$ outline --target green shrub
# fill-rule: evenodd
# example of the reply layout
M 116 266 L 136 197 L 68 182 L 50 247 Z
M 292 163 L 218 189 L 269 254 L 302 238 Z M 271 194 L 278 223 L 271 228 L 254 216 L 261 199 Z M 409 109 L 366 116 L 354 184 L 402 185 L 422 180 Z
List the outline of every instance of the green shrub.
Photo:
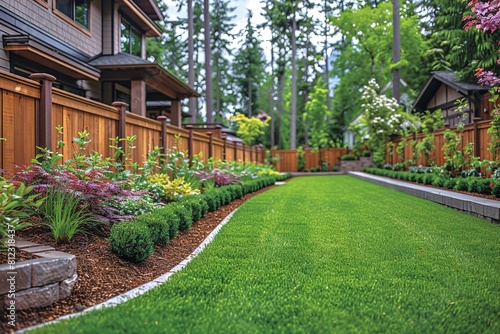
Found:
M 239 199 L 243 197 L 243 191 L 242 186 L 238 185 L 231 185 L 227 187 L 228 189 L 232 194 L 233 200 L 235 199 Z
M 206 201 L 209 205 L 209 211 L 214 211 L 218 209 L 221 205 L 221 194 L 215 188 L 208 191 L 204 192 L 204 194 L 208 200 Z
M 206 199 L 203 195 L 199 195 L 195 197 L 199 202 L 201 207 L 201 214 L 202 218 L 208 211 L 209 213 L 209 207 L 207 203 Z
M 443 186 L 448 189 L 453 189 L 456 183 L 456 179 L 455 178 L 451 178 L 447 180 L 446 180 Z
M 171 241 L 179 232 L 180 220 L 180 218 L 176 213 L 171 206 L 172 205 L 168 205 L 159 209 L 155 210 L 155 214 L 157 214 L 161 216 L 169 225 L 169 237 Z
M 179 218 L 179 230 L 182 231 L 189 230 L 193 222 L 193 218 L 192 214 L 191 209 L 189 206 L 179 203 L 172 203 L 167 206 L 170 206 L 174 212 Z
M 208 209 L 208 212 L 212 212 L 216 210 L 217 210 L 218 206 L 217 205 L 217 200 L 214 194 L 210 192 L 205 192 L 201 195 L 207 205 Z
M 423 178 L 422 179 L 422 183 L 428 185 L 432 184 L 434 177 L 434 175 L 432 174 L 424 174 Z
M 17 188 L 8 181 L 0 177 L 0 250 L 6 249 L 5 242 L 13 232 L 18 231 L 31 225 L 31 224 L 19 221 L 22 218 L 27 217 L 32 213 L 34 209 L 39 208 L 44 201 L 40 199 L 36 200 L 39 195 L 30 195 L 34 187 L 27 187 L 21 182 Z
M 491 187 L 491 194 L 498 198 L 500 197 L 500 182 L 498 180 L 494 180 L 491 185 L 493 185 L 493 187 Z
M 179 203 L 190 207 L 190 208 L 192 215 L 193 222 L 195 222 L 199 220 L 203 215 L 202 208 L 201 200 L 198 198 L 200 196 L 187 196 L 189 197 L 184 197 Z
M 415 177 L 415 182 L 419 183 L 423 183 L 423 180 L 424 174 L 416 174 Z
M 458 178 L 457 177 L 456 182 L 453 188 L 453 189 L 461 191 L 467 191 L 468 187 L 468 182 L 467 178 Z
M 154 251 L 154 247 L 149 228 L 144 224 L 139 222 L 131 221 L 129 222 L 125 222 L 114 224 L 111 229 L 109 240 L 112 249 L 119 257 L 136 263 L 141 262 L 148 258 Z
M 225 205 L 229 204 L 232 200 L 232 196 L 231 192 L 226 188 L 228 187 L 222 187 L 218 189 L 218 190 L 221 196 L 221 205 Z
M 492 188 L 491 187 L 492 180 L 490 179 L 488 179 L 478 178 L 477 182 L 477 186 L 478 192 L 479 193 L 487 195 L 490 195 L 491 193 Z
M 343 161 L 348 161 L 357 160 L 356 156 L 351 154 L 347 154 L 341 157 L 342 162 Z
M 157 209 L 155 211 L 141 215 L 136 217 L 135 221 L 142 224 L 146 225 L 149 229 L 152 241 L 154 245 L 164 246 L 169 243 L 170 239 L 170 223 Z
M 440 176 L 435 176 L 432 182 L 432 185 L 438 187 L 443 187 L 446 181 L 446 177 Z

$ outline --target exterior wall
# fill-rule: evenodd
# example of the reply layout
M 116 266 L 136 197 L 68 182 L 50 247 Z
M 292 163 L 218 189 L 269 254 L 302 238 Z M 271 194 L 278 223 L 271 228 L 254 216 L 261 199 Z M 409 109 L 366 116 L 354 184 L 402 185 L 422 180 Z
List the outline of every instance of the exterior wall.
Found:
M 8 56 L 4 49 L 2 45 L 0 45 L 0 70 L 10 72 L 10 64 Z M 17 33 L 12 30 L 7 28 L 7 27 L 0 25 L 0 39 L 2 39 L 3 35 L 7 35 Z
M 86 31 L 84 28 L 80 29 L 69 23 L 60 16 L 55 14 L 50 6 L 51 5 L 55 7 L 55 1 L 49 1 L 47 6 L 35 1 L 8 0 L 2 3 L 2 6 L 24 19 L 32 23 L 44 31 L 60 39 L 66 43 L 74 47 L 91 56 L 100 54 L 102 49 L 102 19 L 101 0 L 94 0 L 90 2 L 91 6 L 90 18 L 91 22 L 90 31 Z
M 428 109 L 430 109 L 448 102 L 453 101 L 458 98 L 462 98 L 463 96 L 453 89 L 450 89 L 448 85 L 442 84 L 437 91 L 433 99 L 431 99 L 431 100 L 427 106 Z

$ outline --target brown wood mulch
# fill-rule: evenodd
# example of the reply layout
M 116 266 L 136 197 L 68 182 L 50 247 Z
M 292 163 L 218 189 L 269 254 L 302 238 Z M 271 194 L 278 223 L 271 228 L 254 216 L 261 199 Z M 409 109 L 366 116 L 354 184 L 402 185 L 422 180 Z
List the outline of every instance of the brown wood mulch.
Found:
M 248 199 L 271 188 L 269 187 L 248 195 L 220 208 L 216 211 L 208 213 L 197 222 L 193 224 L 190 230 L 182 232 L 167 245 L 163 247 L 157 247 L 154 254 L 142 263 L 136 264 L 123 260 L 111 251 L 110 243 L 103 237 L 89 234 L 81 234 L 74 237 L 69 244 L 57 245 L 51 236 L 48 228 L 34 221 L 32 226 L 17 232 L 16 235 L 33 242 L 54 247 L 59 251 L 67 252 L 76 256 L 78 280 L 70 296 L 50 306 L 30 309 L 16 312 L 16 324 L 14 328 L 8 326 L 5 312 L 0 313 L 0 332 L 12 333 L 16 330 L 56 319 L 61 316 L 78 312 L 107 300 L 153 280 L 170 270 L 191 254 L 224 218 Z M 18 252 L 16 256 L 23 256 L 15 260 L 30 259 L 29 255 Z

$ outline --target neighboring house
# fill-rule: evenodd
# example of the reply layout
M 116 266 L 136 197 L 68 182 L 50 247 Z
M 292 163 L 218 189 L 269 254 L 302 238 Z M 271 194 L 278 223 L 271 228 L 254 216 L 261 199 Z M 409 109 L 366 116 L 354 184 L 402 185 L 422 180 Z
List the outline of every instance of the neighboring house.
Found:
M 354 145 L 356 142 L 356 138 L 358 134 L 358 132 L 353 130 L 352 128 L 360 124 L 360 119 L 362 118 L 362 114 L 360 114 L 357 118 L 350 123 L 347 127 L 344 127 L 344 139 L 343 144 L 344 142 L 344 147 L 348 147 L 353 150 Z
M 492 106 L 488 100 L 489 96 L 488 91 L 490 87 L 480 85 L 476 83 L 467 82 L 459 79 L 453 72 L 444 72 L 436 71 L 432 76 L 415 101 L 413 105 L 414 110 L 418 112 L 422 112 L 427 110 L 432 111 L 441 109 L 444 122 L 452 127 L 458 125 L 461 121 L 465 124 L 469 124 L 473 123 L 474 119 L 487 120 L 491 118 L 490 113 Z M 464 101 L 466 108 L 460 111 L 456 111 L 457 105 L 460 101 Z
M 155 22 L 164 20 L 154 0 L 7 0 L 0 3 L 0 36 L 2 40 L 0 47 L 0 71 L 5 71 L 26 77 L 33 73 L 41 72 L 53 75 L 56 79 L 53 86 L 78 95 L 107 104 L 117 101 L 128 102 L 130 112 L 152 118 L 162 115 L 169 116 L 172 125 L 181 126 L 182 118 L 186 116 L 181 110 L 181 101 L 186 98 L 197 97 L 197 93 L 181 80 L 158 64 L 146 60 L 146 37 L 156 37 L 161 35 L 161 30 Z

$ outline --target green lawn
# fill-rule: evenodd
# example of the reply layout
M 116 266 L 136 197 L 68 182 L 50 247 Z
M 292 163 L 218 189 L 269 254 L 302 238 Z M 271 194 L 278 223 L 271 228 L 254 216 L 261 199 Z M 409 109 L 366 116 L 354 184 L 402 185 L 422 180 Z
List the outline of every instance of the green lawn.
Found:
M 207 249 L 167 283 L 127 303 L 38 329 L 38 333 L 316 333 L 500 333 L 500 227 L 440 205 L 347 176 L 315 176 L 295 179 L 249 200 L 242 206 Z

